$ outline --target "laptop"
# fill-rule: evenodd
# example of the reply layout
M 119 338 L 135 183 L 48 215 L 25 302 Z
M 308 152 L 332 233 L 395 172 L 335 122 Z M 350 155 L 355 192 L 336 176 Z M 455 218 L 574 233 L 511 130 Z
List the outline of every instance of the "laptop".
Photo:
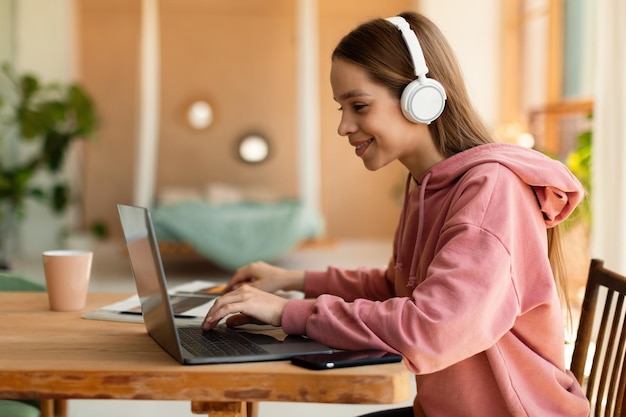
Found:
M 148 333 L 162 348 L 183 365 L 269 361 L 287 359 L 298 355 L 318 353 L 331 353 L 332 349 L 303 336 L 284 335 L 281 331 L 280 337 L 274 337 L 269 334 L 228 327 L 222 324 L 210 331 L 203 331 L 197 323 L 193 325 L 184 325 L 176 320 L 167 286 L 166 278 L 150 212 L 147 208 L 118 204 L 118 211 L 128 250 L 131 267 L 140 301 L 144 324 Z

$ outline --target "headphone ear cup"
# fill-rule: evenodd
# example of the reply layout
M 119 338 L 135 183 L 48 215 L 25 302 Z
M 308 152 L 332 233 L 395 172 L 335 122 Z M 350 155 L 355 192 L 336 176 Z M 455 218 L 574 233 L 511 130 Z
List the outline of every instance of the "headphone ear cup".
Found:
M 440 116 L 445 106 L 446 96 L 444 88 L 438 81 L 428 78 L 424 80 L 417 79 L 408 84 L 402 92 L 401 101 L 401 108 L 404 115 L 411 122 L 429 124 Z

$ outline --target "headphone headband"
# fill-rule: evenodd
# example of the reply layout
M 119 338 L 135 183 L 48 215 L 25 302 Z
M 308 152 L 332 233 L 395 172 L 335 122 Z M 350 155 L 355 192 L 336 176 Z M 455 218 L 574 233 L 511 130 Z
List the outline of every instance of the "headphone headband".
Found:
M 394 25 L 401 33 L 408 49 L 414 65 L 415 74 L 418 78 L 427 74 L 428 70 L 420 43 L 415 33 L 411 28 L 408 22 L 402 16 L 396 16 L 385 19 Z

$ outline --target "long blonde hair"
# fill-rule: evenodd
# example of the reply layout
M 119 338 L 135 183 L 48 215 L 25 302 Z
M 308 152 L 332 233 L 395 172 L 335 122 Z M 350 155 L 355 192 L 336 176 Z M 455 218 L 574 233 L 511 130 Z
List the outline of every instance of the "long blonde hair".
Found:
M 447 99 L 442 115 L 429 125 L 430 132 L 437 148 L 446 157 L 450 156 L 476 146 L 494 142 L 493 138 L 472 104 L 468 94 L 459 64 L 453 51 L 443 34 L 435 24 L 423 15 L 412 12 L 399 13 L 410 25 L 419 40 L 428 69 L 428 77 L 436 80 L 442 84 L 446 91 Z M 339 43 L 332 54 L 332 58 L 348 61 L 362 68 L 368 75 L 372 81 L 386 87 L 399 99 L 403 90 L 415 77 L 412 59 L 399 31 L 391 24 L 383 19 L 374 19 L 359 26 L 344 37 Z M 547 230 L 548 248 L 548 255 L 560 299 L 567 308 L 568 316 L 571 318 L 559 226 Z
M 566 266 L 562 246 L 562 239 L 561 235 L 562 231 L 562 227 L 560 224 L 547 230 L 548 248 L 548 256 L 560 300 L 563 307 L 566 313 L 566 324 L 570 331 L 572 329 L 573 319 L 570 300 L 568 292 L 568 286 Z

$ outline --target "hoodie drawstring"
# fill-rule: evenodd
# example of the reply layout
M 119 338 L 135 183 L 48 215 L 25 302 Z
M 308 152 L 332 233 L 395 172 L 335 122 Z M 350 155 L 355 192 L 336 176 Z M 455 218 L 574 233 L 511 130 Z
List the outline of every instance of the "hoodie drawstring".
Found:
M 414 288 L 416 285 L 416 273 L 420 249 L 420 245 L 423 233 L 424 211 L 425 190 L 426 190 L 428 182 L 431 176 L 431 172 L 428 172 L 424 178 L 420 186 L 420 190 L 418 208 L 418 226 L 415 247 L 409 271 L 409 279 L 407 283 L 407 287 Z M 404 202 L 400 221 L 398 238 L 396 252 L 396 259 L 395 270 L 401 270 L 403 265 L 400 259 L 401 257 L 402 240 L 406 223 L 406 218 L 408 213 L 409 195 L 409 190 L 412 176 L 409 172 L 406 183 Z
M 401 270 L 403 266 L 400 255 L 401 251 L 402 244 L 402 240 L 404 233 L 405 223 L 407 214 L 409 197 L 409 190 L 412 177 L 411 173 L 409 173 L 406 180 L 403 206 L 401 214 L 396 247 L 396 257 L 395 270 Z

